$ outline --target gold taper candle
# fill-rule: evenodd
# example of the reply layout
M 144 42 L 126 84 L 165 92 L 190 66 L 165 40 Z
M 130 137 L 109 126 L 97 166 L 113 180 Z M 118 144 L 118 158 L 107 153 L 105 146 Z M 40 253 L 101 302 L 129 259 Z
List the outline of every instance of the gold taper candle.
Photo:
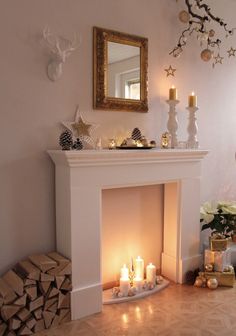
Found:
M 189 98 L 188 101 L 188 106 L 191 107 L 196 107 L 197 105 L 197 97 L 194 93 L 193 91 L 192 94 L 187 98 Z
M 173 86 L 169 89 L 169 100 L 177 100 L 177 88 L 176 90 L 175 86 L 171 85 Z

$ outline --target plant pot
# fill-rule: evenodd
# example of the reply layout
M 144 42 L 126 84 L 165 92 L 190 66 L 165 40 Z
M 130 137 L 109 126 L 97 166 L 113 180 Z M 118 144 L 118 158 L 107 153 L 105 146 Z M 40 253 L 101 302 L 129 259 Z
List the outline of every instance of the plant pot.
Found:
M 209 237 L 209 241 L 210 249 L 213 251 L 223 251 L 227 249 L 228 248 L 228 244 L 229 240 L 228 238 L 220 239 L 215 239 L 211 237 Z

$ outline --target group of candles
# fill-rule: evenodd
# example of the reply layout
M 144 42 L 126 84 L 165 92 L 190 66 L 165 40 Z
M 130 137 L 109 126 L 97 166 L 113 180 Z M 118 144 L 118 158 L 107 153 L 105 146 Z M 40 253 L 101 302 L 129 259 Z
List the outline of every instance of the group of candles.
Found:
M 144 261 L 139 255 L 135 260 L 135 276 L 133 280 L 133 285 L 136 289 L 137 292 L 141 292 L 143 290 L 144 278 Z M 127 296 L 130 288 L 130 284 L 129 269 L 125 264 L 121 269 L 120 286 L 120 292 L 125 296 Z M 156 283 L 156 267 L 151 263 L 149 263 L 146 268 L 146 282 L 149 283 L 153 284 L 154 287 Z
M 190 96 L 189 94 L 188 101 L 188 107 L 197 107 L 197 97 L 193 91 Z M 177 90 L 173 85 L 169 90 L 169 100 L 177 100 L 178 98 Z

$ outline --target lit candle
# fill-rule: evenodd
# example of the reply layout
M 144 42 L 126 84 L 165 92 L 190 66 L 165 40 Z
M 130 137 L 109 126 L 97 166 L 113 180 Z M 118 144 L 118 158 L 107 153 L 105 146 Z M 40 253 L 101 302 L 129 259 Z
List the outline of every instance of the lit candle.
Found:
M 129 277 L 129 270 L 126 265 L 125 263 L 121 269 L 121 275 L 120 273 L 121 277 L 121 278 L 128 279 Z
M 173 86 L 169 89 L 169 100 L 177 100 L 177 88 L 176 90 L 175 86 L 171 85 Z
M 111 149 L 115 149 L 116 147 L 116 140 L 114 139 L 109 139 L 108 148 Z
M 130 282 L 128 278 L 120 278 L 120 291 L 123 295 L 124 296 L 128 296 L 129 288 L 130 290 Z
M 196 107 L 197 105 L 197 97 L 193 91 L 192 93 L 188 98 L 188 106 L 191 107 Z
M 151 264 L 153 263 L 148 263 L 150 264 L 146 267 L 146 278 L 147 282 L 149 282 L 155 285 L 156 281 L 156 269 L 155 265 Z
M 120 292 L 121 292 L 123 296 L 128 296 L 128 293 L 130 288 L 129 271 L 127 267 L 125 266 L 127 265 L 123 265 L 123 267 L 121 269 L 120 287 Z
M 142 279 L 139 277 L 135 277 L 133 281 L 133 284 L 136 289 L 137 292 L 141 292 L 143 288 L 143 279 Z
M 143 281 L 144 275 L 144 261 L 139 255 L 135 261 L 135 274 L 136 278 L 141 278 Z

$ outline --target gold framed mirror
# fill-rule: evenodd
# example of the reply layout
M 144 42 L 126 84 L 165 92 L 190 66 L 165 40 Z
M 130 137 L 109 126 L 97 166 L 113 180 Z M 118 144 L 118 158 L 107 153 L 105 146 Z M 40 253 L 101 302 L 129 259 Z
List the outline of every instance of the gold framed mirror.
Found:
M 93 57 L 94 88 L 93 103 L 95 109 L 101 109 L 121 111 L 125 111 L 148 112 L 148 107 L 147 87 L 148 77 L 147 71 L 148 67 L 148 39 L 143 37 L 123 33 L 101 28 L 93 27 L 93 40 L 94 44 Z

